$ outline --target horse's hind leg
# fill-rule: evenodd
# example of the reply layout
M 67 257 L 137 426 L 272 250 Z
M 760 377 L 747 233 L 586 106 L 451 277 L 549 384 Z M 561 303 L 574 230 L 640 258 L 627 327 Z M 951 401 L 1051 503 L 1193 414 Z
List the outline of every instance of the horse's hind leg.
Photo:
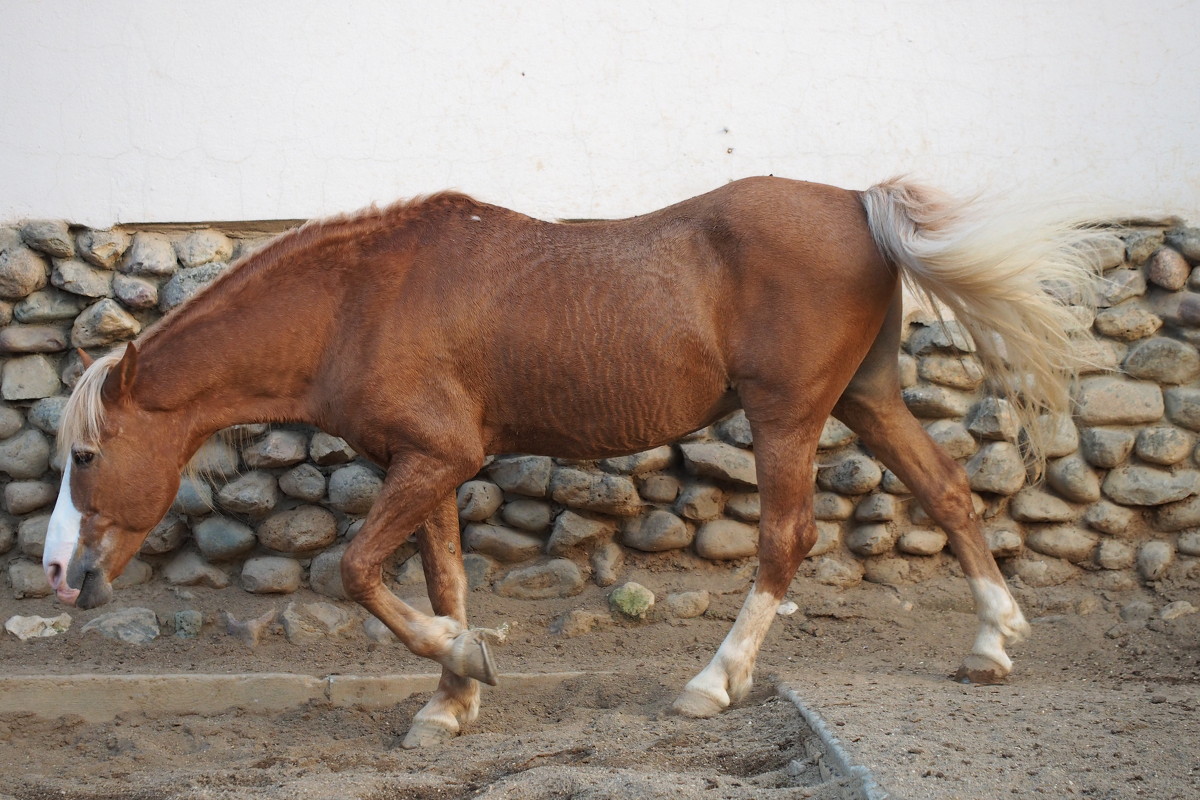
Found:
M 762 505 L 759 545 L 759 566 L 755 581 L 732 628 L 709 664 L 689 682 L 674 704 L 674 709 L 687 716 L 706 717 L 714 715 L 746 694 L 752 685 L 753 671 L 759 650 L 782 599 L 800 563 L 814 544 L 816 536 L 812 513 L 812 485 L 811 470 L 821 423 L 813 420 L 780 429 L 778 425 L 757 422 L 750 402 L 745 405 L 753 428 L 756 445 L 755 451 Z
M 966 658 L 955 677 L 977 683 L 995 683 L 1011 673 L 1012 665 L 1004 644 L 1022 639 L 1030 629 L 983 538 L 965 470 L 933 441 L 903 403 L 898 387 L 886 372 L 874 377 L 860 373 L 834 409 L 834 414 L 858 433 L 869 449 L 903 481 L 933 519 L 947 532 L 952 550 L 960 562 L 974 597 L 981 626 L 970 654 Z
M 453 619 L 466 627 L 466 598 L 467 584 L 463 566 L 455 495 L 451 494 L 440 505 L 423 527 L 418 537 L 429 596 L 434 612 Z M 443 665 L 441 678 L 432 698 L 414 716 L 413 723 L 403 741 L 404 748 L 415 748 L 443 742 L 458 734 L 462 726 L 474 721 L 478 713 L 480 701 L 480 683 L 472 678 L 460 676 Z

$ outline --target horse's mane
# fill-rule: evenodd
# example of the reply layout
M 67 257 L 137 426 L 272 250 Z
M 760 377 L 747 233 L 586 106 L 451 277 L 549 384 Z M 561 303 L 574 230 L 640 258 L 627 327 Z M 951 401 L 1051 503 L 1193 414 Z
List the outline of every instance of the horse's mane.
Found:
M 230 267 L 191 298 L 165 315 L 138 337 L 139 346 L 168 327 L 173 320 L 223 288 L 233 288 L 262 271 L 286 261 L 296 253 L 316 247 L 333 246 L 352 241 L 360 241 L 369 234 L 381 230 L 395 230 L 422 219 L 432 211 L 448 208 L 475 208 L 479 203 L 463 193 L 447 191 L 396 202 L 383 207 L 373 206 L 348 214 L 311 220 L 274 238 L 262 247 L 238 259 Z M 112 369 L 123 357 L 127 344 L 121 344 L 105 355 L 98 357 L 79 379 L 63 411 L 57 436 L 57 448 L 60 460 L 67 458 L 74 443 L 97 445 L 105 416 L 102 394 L 103 385 Z

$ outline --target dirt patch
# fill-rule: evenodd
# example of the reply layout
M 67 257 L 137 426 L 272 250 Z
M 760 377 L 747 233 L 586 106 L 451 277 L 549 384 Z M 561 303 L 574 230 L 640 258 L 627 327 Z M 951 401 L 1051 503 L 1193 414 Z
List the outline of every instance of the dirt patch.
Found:
M 329 797 L 368 798 L 837 797 L 843 790 L 825 783 L 805 750 L 807 730 L 789 704 L 775 697 L 769 676 L 779 676 L 824 715 L 854 759 L 872 769 L 883 786 L 899 797 L 948 798 L 1018 796 L 1191 798 L 1200 790 L 1200 616 L 1128 624 L 1117 613 L 1135 599 L 1159 609 L 1175 598 L 1200 603 L 1194 587 L 1175 588 L 1170 595 L 1098 593 L 1080 586 L 1019 591 L 1035 636 L 1012 650 L 1018 670 L 1004 687 L 966 687 L 949 680 L 976 631 L 970 598 L 962 581 L 947 579 L 897 590 L 868 584 L 842 591 L 799 577 L 790 594 L 802 611 L 776 621 L 762 653 L 754 694 L 714 721 L 690 721 L 669 714 L 669 703 L 686 681 L 708 661 L 736 613 L 751 575 L 749 569 L 683 573 L 634 567 L 628 576 L 660 594 L 706 586 L 715 596 L 704 618 L 607 625 L 572 639 L 550 634 L 550 622 L 569 608 L 604 609 L 604 590 L 592 587 L 574 599 L 516 602 L 479 590 L 470 597 L 474 623 L 516 622 L 511 644 L 496 653 L 502 671 L 603 671 L 544 689 L 500 686 L 485 691 L 479 722 L 449 745 L 416 752 L 398 749 L 409 720 L 426 698 L 413 696 L 386 710 L 343 709 L 314 704 L 267 716 L 237 710 L 207 715 L 125 716 L 104 724 L 9 715 L 0 718 L 0 771 L 10 779 L 0 791 L 25 797 Z M 252 651 L 211 625 L 194 641 L 164 636 L 144 646 L 123 645 L 78 630 L 101 610 L 77 613 L 70 633 L 29 643 L 0 636 L 0 659 L 8 673 L 278 672 L 371 674 L 430 671 L 398 645 L 377 645 L 361 635 L 298 646 L 273 633 Z M 277 605 L 323 599 L 303 592 L 284 600 L 250 596 L 236 589 L 177 592 L 141 586 L 118 594 L 117 605 L 152 607 L 162 618 L 189 607 L 212 619 L 226 609 L 243 619 Z M 51 601 L 4 601 L 0 614 L 58 613 Z

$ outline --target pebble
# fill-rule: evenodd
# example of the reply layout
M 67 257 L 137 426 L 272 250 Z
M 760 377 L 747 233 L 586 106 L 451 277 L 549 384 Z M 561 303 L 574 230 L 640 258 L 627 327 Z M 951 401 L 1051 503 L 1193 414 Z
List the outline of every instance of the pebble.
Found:
M 679 515 L 687 519 L 700 522 L 714 519 L 720 516 L 724 507 L 725 495 L 721 489 L 713 485 L 701 483 L 690 483 L 683 488 L 674 504 L 674 511 Z
M 81 633 L 95 632 L 107 638 L 130 644 L 142 644 L 151 641 L 159 636 L 160 630 L 155 613 L 150 609 L 139 607 L 133 607 L 102 614 L 81 627 Z
M 1193 614 L 1197 612 L 1197 608 L 1190 602 L 1186 600 L 1178 600 L 1167 604 L 1159 613 L 1159 618 L 1168 621 L 1176 619 L 1183 616 Z
M 694 545 L 697 555 L 712 560 L 731 560 L 749 557 L 758 552 L 758 529 L 753 526 L 731 520 L 712 520 L 701 525 L 695 536 Z
M 1103 335 L 1121 341 L 1133 341 L 1153 335 L 1163 326 L 1163 320 L 1151 311 L 1134 301 L 1100 311 L 1096 314 L 1095 325 L 1096 330 Z
M 6 406 L 0 406 L 0 439 L 8 439 L 20 430 L 23 424 L 24 420 L 20 410 Z
M 626 546 L 646 552 L 658 552 L 687 547 L 693 540 L 693 532 L 683 519 L 668 511 L 657 508 L 648 514 L 630 519 L 622 527 L 622 541 Z
M 181 639 L 191 639 L 199 637 L 204 621 L 202 612 L 192 609 L 186 609 L 175 612 L 174 636 Z
M 972 395 L 934 384 L 919 384 L 902 390 L 902 398 L 912 414 L 922 418 L 959 418 L 966 414 L 971 405 Z
M 553 507 L 545 501 L 528 498 L 521 498 L 512 500 L 504 504 L 501 515 L 503 520 L 513 527 L 533 533 L 542 533 L 550 526 L 553 520 Z
M 799 610 L 799 606 L 793 601 L 789 601 L 782 602 L 777 608 L 775 613 L 779 616 L 790 616 L 795 614 Z
M 114 589 L 120 589 L 147 584 L 153 579 L 154 573 L 153 568 L 147 563 L 137 558 L 133 558 L 126 565 L 121 574 L 112 581 Z
M 1079 503 L 1088 503 L 1098 501 L 1101 497 L 1101 485 L 1099 477 L 1083 458 L 1076 453 L 1053 460 L 1046 467 L 1046 481 L 1049 486 L 1068 500 Z
M 883 493 L 875 493 L 866 496 L 859 502 L 855 509 L 854 518 L 862 522 L 885 522 L 895 520 L 899 513 L 899 501 L 894 495 Z
M 194 455 L 189 463 L 189 469 L 200 475 L 216 478 L 228 478 L 238 474 L 239 466 L 239 460 L 237 452 L 230 444 L 222 439 L 219 434 L 205 441 Z
M 468 587 L 471 590 L 488 585 L 490 578 L 496 567 L 496 562 L 492 559 L 485 555 L 476 553 L 464 553 L 463 558 L 463 565 Z
M 574 638 L 589 633 L 594 629 L 612 624 L 613 620 L 610 613 L 592 611 L 581 609 L 572 609 L 558 616 L 549 626 L 550 633 L 568 638 Z
M 13 324 L 0 329 L 0 349 L 8 353 L 51 353 L 63 351 L 67 348 L 68 335 L 63 329 L 50 325 L 23 325 Z
M 53 396 L 58 393 L 61 383 L 53 364 L 43 355 L 35 354 L 11 358 L 4 364 L 0 389 L 3 399 L 11 401 L 34 400 Z
M 818 470 L 817 484 L 824 490 L 846 495 L 855 495 L 864 494 L 878 487 L 882 479 L 882 470 L 874 460 L 864 454 L 852 453 L 831 466 Z
M 1083 428 L 1080 437 L 1080 445 L 1082 454 L 1089 464 L 1099 468 L 1110 469 L 1118 466 L 1124 462 L 1133 449 L 1135 442 L 1135 435 L 1127 430 L 1098 428 Z
M 1100 542 L 1096 550 L 1095 559 L 1097 565 L 1104 569 L 1115 570 L 1129 569 L 1135 565 L 1136 553 L 1133 547 L 1127 542 L 1111 539 L 1106 539 Z
M 1177 549 L 1181 554 L 1189 556 L 1200 556 L 1200 530 L 1189 530 L 1180 533 L 1177 540 Z
M 258 441 L 244 450 L 242 456 L 246 465 L 254 469 L 273 469 L 289 467 L 304 461 L 307 455 L 307 438 L 301 431 L 275 430 L 269 432 Z
M 280 593 L 290 593 L 299 589 L 303 571 L 301 564 L 296 559 L 274 556 L 260 556 L 247 559 L 242 566 L 240 584 L 245 591 L 257 594 Z
M 669 593 L 664 599 L 663 606 L 668 616 L 679 619 L 688 619 L 702 616 L 707 610 L 711 602 L 711 594 L 706 590 L 689 591 Z
M 1011 528 L 1003 527 L 995 527 L 984 530 L 984 537 L 990 552 L 995 558 L 1008 558 L 1018 555 L 1023 547 L 1023 541 L 1020 533 Z
M 823 426 L 819 439 L 818 447 L 823 450 L 836 449 L 847 446 L 855 440 L 856 436 L 852 430 L 839 420 L 828 416 Z
M 844 588 L 856 585 L 862 582 L 865 569 L 861 562 L 857 561 L 847 562 L 828 557 L 823 557 L 817 561 L 814 577 L 819 583 Z
M 503 494 L 499 486 L 490 482 L 478 480 L 473 480 L 465 483 L 460 486 L 457 493 L 457 506 L 460 519 L 467 521 L 483 521 L 495 514 L 503 502 Z
M 680 480 L 672 475 L 656 474 L 642 477 L 639 482 L 639 492 L 643 499 L 652 503 L 672 503 L 677 499 L 682 487 Z
M 502 596 L 528 600 L 536 600 L 577 595 L 583 589 L 584 581 L 582 573 L 574 562 L 561 558 L 554 558 L 547 561 L 512 570 L 495 584 L 495 591 Z
M 827 521 L 818 521 L 814 524 L 818 535 L 815 542 L 806 557 L 814 557 L 823 555 L 835 549 L 841 541 L 841 525 L 835 522 Z
M 340 600 L 348 599 L 341 578 L 341 561 L 347 545 L 339 545 L 327 549 L 313 557 L 309 569 L 309 584 L 311 589 L 320 594 Z
M 35 598 L 48 596 L 53 593 L 41 564 L 23 559 L 15 559 L 9 562 L 8 569 L 9 584 L 15 598 Z
M 171 552 L 179 548 L 188 537 L 190 531 L 186 521 L 175 514 L 169 513 L 150 531 L 139 550 L 140 553 L 147 555 L 159 555 Z
M 1095 533 L 1072 526 L 1062 525 L 1038 527 L 1026 536 L 1025 542 L 1028 547 L 1040 553 L 1076 563 L 1080 563 L 1091 559 L 1099 540 Z
M 1019 577 L 1027 586 L 1038 588 L 1060 585 L 1070 580 L 1078 575 L 1078 569 L 1069 562 L 1058 558 L 1020 555 L 1003 561 L 1001 567 L 1006 575 Z
M 1078 515 L 1075 509 L 1062 500 L 1042 490 L 1034 488 L 1025 488 L 1012 497 L 1009 508 L 1010 515 L 1014 520 L 1026 522 L 1065 522 L 1075 519 Z
M 1007 400 L 990 396 L 984 398 L 972 408 L 968 416 L 967 425 L 969 431 L 982 439 L 1006 441 L 1016 441 L 1021 426 L 1012 407 Z
M 852 501 L 834 492 L 817 492 L 814 496 L 814 517 L 819 520 L 842 520 L 849 519 L 853 513 L 855 507 Z
M 332 544 L 337 537 L 337 521 L 332 512 L 316 505 L 305 505 L 269 516 L 258 528 L 257 535 L 261 544 L 275 551 L 289 553 L 310 553 Z
M 896 543 L 897 549 L 910 555 L 927 556 L 934 555 L 942 551 L 947 545 L 947 535 L 941 529 L 910 529 L 901 534 Z
M 655 597 L 654 593 L 641 584 L 631 581 L 613 589 L 609 596 L 609 602 L 613 609 L 627 618 L 637 620 L 643 620 L 647 618 L 655 604 Z
M 217 500 L 222 507 L 229 511 L 254 517 L 262 517 L 269 513 L 279 501 L 280 493 L 276 478 L 268 472 L 255 471 L 244 474 L 222 487 L 217 496 Z
M 853 552 L 861 556 L 879 555 L 892 549 L 898 536 L 898 532 L 894 527 L 884 524 L 869 524 L 855 527 L 846 538 L 846 545 Z
M 972 356 L 936 354 L 931 354 L 920 359 L 917 366 L 918 375 L 928 381 L 955 389 L 974 390 L 982 384 L 984 377 L 984 372 L 977 358 Z
M 1024 485 L 1026 477 L 1025 465 L 1018 448 L 1009 442 L 990 442 L 982 447 L 968 462 L 965 467 L 969 478 L 971 488 L 976 491 L 1010 495 L 1014 494 Z
M 63 633 L 69 629 L 72 621 L 69 614 L 64 613 L 55 617 L 27 616 L 14 615 L 6 621 L 5 628 L 8 632 L 23 641 L 33 638 L 47 638 Z
M 597 586 L 604 587 L 612 585 L 618 579 L 624 563 L 624 550 L 614 542 L 609 541 L 602 544 L 593 551 L 589 559 L 592 570 L 592 579 Z
M 920 325 L 910 334 L 905 347 L 912 355 L 919 356 L 935 352 L 975 353 L 976 348 L 972 338 L 964 326 L 956 320 L 945 320 L 926 325 Z
M 745 522 L 758 522 L 761 516 L 761 500 L 758 492 L 738 492 L 730 495 L 725 503 L 725 512 L 735 518 Z
M 303 644 L 330 637 L 346 636 L 355 626 L 355 618 L 349 611 L 332 603 L 322 602 L 299 604 L 291 601 L 279 616 L 279 620 L 282 624 L 288 641 L 293 644 Z
M 715 430 L 718 437 L 732 445 L 742 448 L 750 448 L 753 444 L 753 436 L 750 424 L 743 410 L 738 410 L 715 426 Z
M 222 612 L 227 632 L 252 649 L 260 643 L 262 637 L 278 619 L 278 609 L 272 608 L 259 617 L 243 621 L 239 621 L 227 612 Z
M 1146 580 L 1151 581 L 1160 579 L 1174 560 L 1174 550 L 1170 543 L 1165 541 L 1149 541 L 1143 543 L 1139 549 L 1137 557 L 1137 567 L 1139 574 Z

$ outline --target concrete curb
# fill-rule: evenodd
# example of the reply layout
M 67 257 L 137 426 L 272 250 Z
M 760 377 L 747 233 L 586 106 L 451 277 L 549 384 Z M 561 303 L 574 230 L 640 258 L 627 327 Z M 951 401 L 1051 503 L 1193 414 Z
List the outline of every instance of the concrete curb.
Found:
M 868 768 L 854 763 L 850 756 L 822 716 L 803 702 L 799 694 L 784 683 L 778 682 L 777 687 L 778 694 L 792 703 L 819 739 L 824 749 L 822 756 L 833 768 L 834 774 L 850 782 L 855 800 L 888 800 L 893 797 L 882 788 Z
M 23 713 L 51 719 L 74 714 L 89 722 L 104 722 L 124 713 L 173 714 L 215 714 L 234 707 L 253 713 L 272 713 L 314 702 L 327 702 L 336 707 L 384 708 L 415 694 L 435 690 L 441 674 L 331 675 L 323 677 L 285 673 L 182 674 L 106 675 L 100 674 L 0 676 L 0 713 Z M 550 686 L 572 678 L 595 673 L 561 672 L 553 673 L 512 673 L 500 675 L 501 686 Z

